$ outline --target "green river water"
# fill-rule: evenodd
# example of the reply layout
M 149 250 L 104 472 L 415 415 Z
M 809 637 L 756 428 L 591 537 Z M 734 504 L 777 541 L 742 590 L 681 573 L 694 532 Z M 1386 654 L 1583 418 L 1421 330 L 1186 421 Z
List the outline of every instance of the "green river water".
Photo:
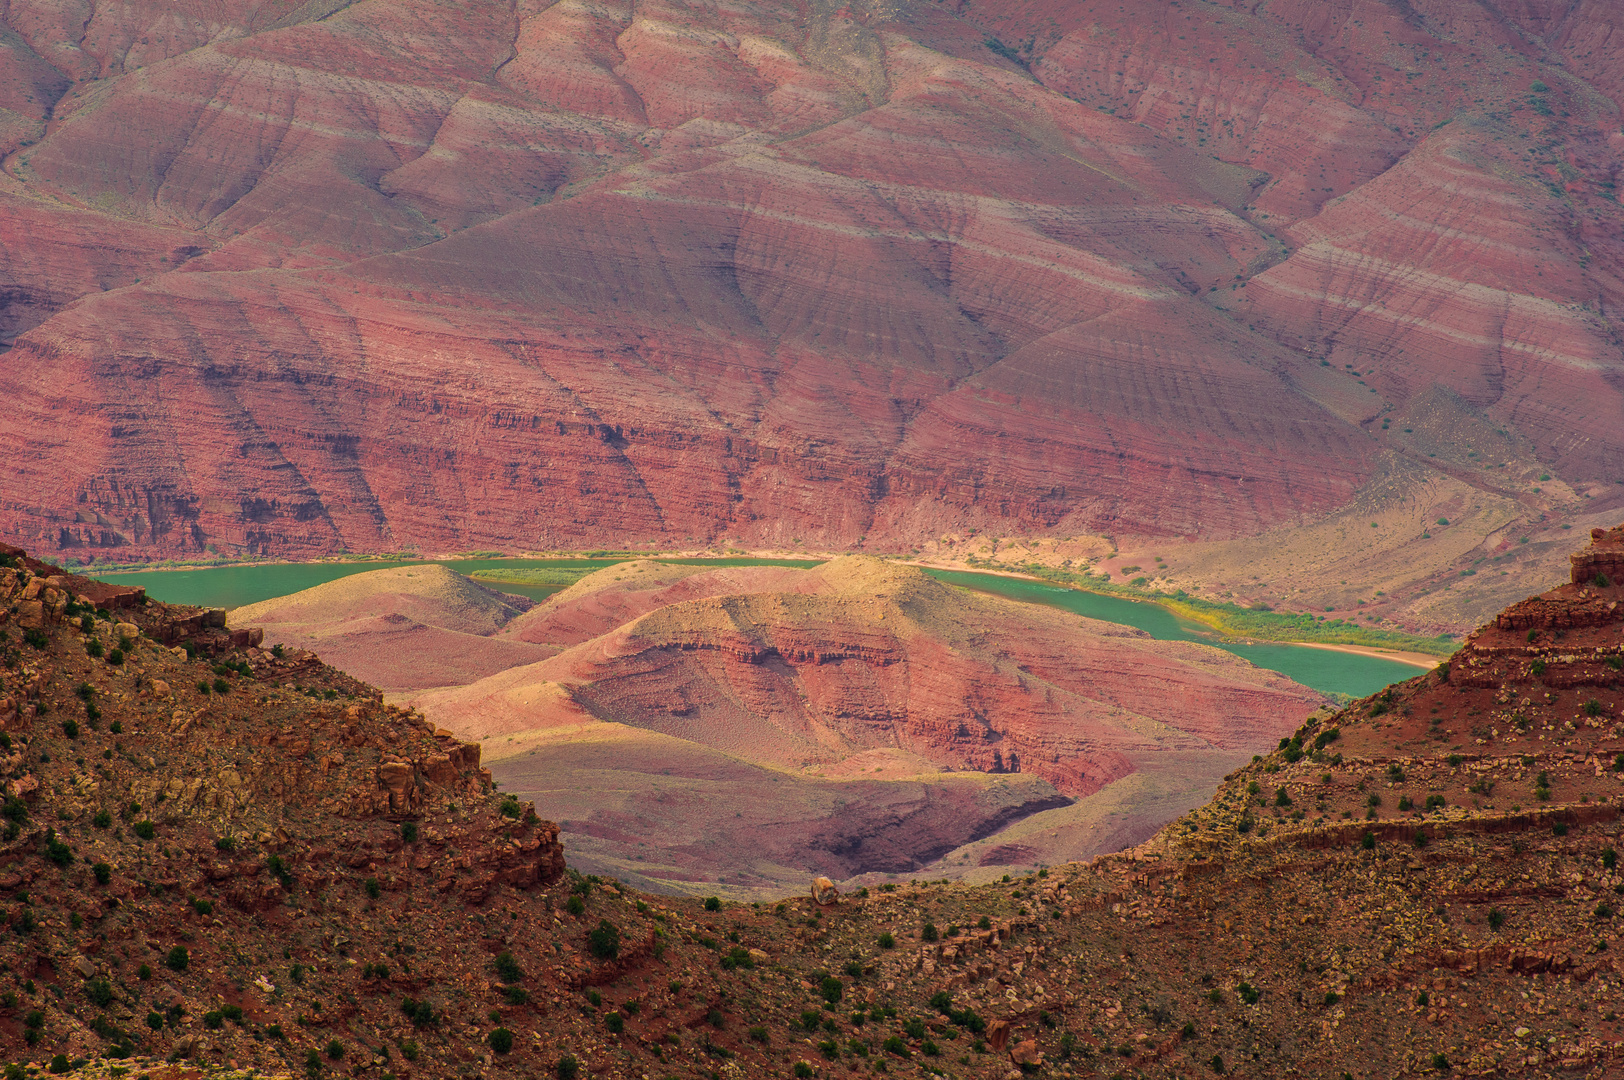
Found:
M 1056 607 L 1091 618 L 1135 626 L 1157 639 L 1201 642 L 1222 648 L 1323 692 L 1365 696 L 1389 684 L 1416 676 L 1422 669 L 1397 661 L 1319 648 L 1279 644 L 1245 644 L 1224 641 L 1200 625 L 1181 620 L 1162 606 L 1073 589 L 1034 580 L 971 572 L 929 570 L 931 575 L 945 582 L 1022 601 Z M 146 587 L 148 595 L 165 602 L 232 608 L 296 592 L 353 574 L 416 563 L 406 562 L 275 564 L 97 574 L 101 579 L 120 584 Z M 625 560 L 604 558 L 535 560 L 507 559 L 442 560 L 441 564 L 464 575 L 480 570 L 548 568 L 596 569 Z M 819 565 L 816 560 L 715 559 L 664 559 L 660 561 L 719 566 L 775 565 L 805 567 Z M 493 582 L 485 582 L 504 591 L 541 599 L 563 587 Z

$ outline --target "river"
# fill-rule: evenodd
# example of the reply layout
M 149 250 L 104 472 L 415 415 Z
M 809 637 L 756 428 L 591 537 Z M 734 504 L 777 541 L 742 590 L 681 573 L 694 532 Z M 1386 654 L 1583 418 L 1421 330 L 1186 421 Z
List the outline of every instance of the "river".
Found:
M 1321 648 L 1283 644 L 1249 644 L 1224 641 L 1203 626 L 1183 620 L 1157 604 L 1092 593 L 1029 579 L 973 572 L 927 570 L 934 577 L 945 582 L 1022 601 L 1060 608 L 1087 617 L 1134 626 L 1159 639 L 1198 642 L 1217 646 L 1322 692 L 1366 696 L 1389 684 L 1415 677 L 1421 669 L 1399 661 Z M 421 564 L 409 562 L 272 564 L 98 574 L 102 579 L 119 584 L 143 586 L 154 599 L 174 603 L 233 608 L 310 588 L 342 577 L 389 567 Z M 533 560 L 511 559 L 436 560 L 456 572 L 468 574 L 478 570 L 549 568 L 602 568 L 624 559 L 602 558 Z M 774 565 L 808 567 L 818 565 L 817 560 L 723 559 L 664 559 L 660 561 L 722 566 Z M 563 586 L 489 582 L 496 588 L 540 600 Z

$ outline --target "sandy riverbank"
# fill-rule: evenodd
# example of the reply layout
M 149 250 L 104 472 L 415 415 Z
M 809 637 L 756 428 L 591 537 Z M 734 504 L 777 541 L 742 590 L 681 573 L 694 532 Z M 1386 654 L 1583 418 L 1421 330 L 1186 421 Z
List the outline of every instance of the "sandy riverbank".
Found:
M 1387 659 L 1430 670 L 1442 662 L 1444 658 L 1436 657 L 1417 652 L 1389 650 L 1353 645 L 1319 643 L 1299 641 L 1279 642 L 1278 643 L 1358 654 L 1369 657 Z

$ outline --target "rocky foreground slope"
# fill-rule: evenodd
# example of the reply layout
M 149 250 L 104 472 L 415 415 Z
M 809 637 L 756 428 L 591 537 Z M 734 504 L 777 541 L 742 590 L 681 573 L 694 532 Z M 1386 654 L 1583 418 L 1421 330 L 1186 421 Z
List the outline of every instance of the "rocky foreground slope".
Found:
M 137 1055 L 151 1077 L 176 1076 L 153 1058 L 321 1076 L 603 1076 L 1092 1075 L 1612 1076 L 1624 1069 L 1617 968 L 1621 770 L 1621 526 L 1574 560 L 1574 581 L 1509 611 L 1441 668 L 1305 728 L 1226 780 L 1215 800 L 1135 850 L 974 888 L 918 882 L 872 889 L 823 908 L 802 897 L 751 905 L 646 896 L 564 871 L 551 828 L 487 789 L 473 759 L 328 671 L 286 658 L 282 673 L 203 614 L 148 604 L 32 563 L 4 571 L 7 821 L 0 876 L 10 930 L 0 942 L 0 1057 L 70 1068 L 82 1057 Z
M 686 3 L 670 0 L 447 5 L 430 0 L 229 0 L 194 10 L 165 0 L 15 1 L 0 17 L 0 346 L 7 346 L 0 513 L 17 543 L 74 556 L 553 548 L 640 542 L 898 547 L 951 532 L 1224 539 L 1318 518 L 1369 493 L 1432 522 L 1460 502 L 1493 502 L 1490 529 L 1617 489 L 1618 341 L 1605 313 L 1621 301 L 1619 12 L 1609 1 L 1216 4 L 1031 0 Z M 1434 446 L 1423 406 L 1442 392 L 1470 422 Z M 1413 466 L 1419 477 L 1396 494 L 1370 487 Z

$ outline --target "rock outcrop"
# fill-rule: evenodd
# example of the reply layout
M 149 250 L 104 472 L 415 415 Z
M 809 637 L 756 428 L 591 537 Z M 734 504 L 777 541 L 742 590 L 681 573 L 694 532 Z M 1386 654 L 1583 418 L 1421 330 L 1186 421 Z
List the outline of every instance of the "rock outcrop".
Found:
M 1215 799 L 1132 850 L 968 886 L 877 880 L 820 909 L 799 879 L 776 904 L 656 896 L 562 869 L 552 830 L 516 800 L 481 795 L 472 754 L 429 734 L 415 714 L 362 701 L 313 701 L 232 675 L 233 724 L 199 724 L 177 739 L 158 734 L 157 664 L 173 687 L 212 669 L 138 637 L 120 665 L 95 656 L 71 624 L 52 624 L 45 637 L 6 648 L 5 686 L 38 685 L 28 731 L 10 734 L 5 773 L 33 795 L 5 800 L 0 881 L 9 933 L 0 938 L 3 1055 L 66 1075 L 111 1076 L 108 1058 L 161 1077 L 164 1059 L 202 1071 L 304 1074 L 333 1066 L 432 1078 L 492 1068 L 520 1075 L 763 1074 L 938 1068 L 989 1080 L 1025 1070 L 1189 1075 L 1615 1075 L 1624 1064 L 1616 994 L 1624 751 L 1615 676 L 1565 685 L 1544 653 L 1511 654 L 1550 639 L 1613 670 L 1624 658 L 1624 624 L 1527 630 L 1487 626 L 1449 665 L 1314 720 L 1225 779 Z M 289 798 L 264 791 L 245 811 L 266 829 L 240 832 L 175 765 L 215 764 L 211 792 L 229 792 L 236 733 L 293 721 L 311 731 L 353 730 L 353 740 L 323 739 L 329 785 L 302 745 L 268 747 L 262 759 L 308 770 Z M 428 787 L 420 817 L 334 816 L 346 780 L 363 778 L 380 743 L 411 764 L 413 783 L 460 768 L 457 808 Z M 1595 579 L 1544 594 L 1547 606 L 1582 604 Z M 129 781 L 161 778 L 163 795 L 131 806 Z M 1458 679 L 1499 666 L 1492 686 Z
M 7 9 L 0 72 L 0 320 L 9 468 L 0 481 L 5 534 L 41 551 L 130 555 L 546 548 L 641 541 L 900 546 L 948 531 L 1219 538 L 1253 534 L 1346 507 L 1392 449 L 1427 471 L 1447 469 L 1376 423 L 1442 386 L 1575 487 L 1611 480 L 1621 454 L 1616 349 L 1603 313 L 1619 303 L 1618 23 L 1609 5 L 1451 3 L 1392 9 L 1007 3 L 993 8 L 872 2 L 836 7 L 575 4 L 446 10 L 423 0 L 289 10 L 245 2 L 180 28 L 168 4 L 90 2 L 74 15 Z M 1452 472 L 1491 489 L 1503 478 L 1476 467 Z

